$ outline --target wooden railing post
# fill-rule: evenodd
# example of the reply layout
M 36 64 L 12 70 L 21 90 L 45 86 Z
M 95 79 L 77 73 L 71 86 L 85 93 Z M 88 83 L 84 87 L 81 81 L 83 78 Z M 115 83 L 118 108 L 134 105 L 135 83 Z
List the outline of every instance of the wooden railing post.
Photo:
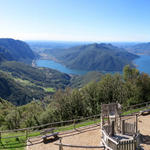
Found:
M 100 117 L 101 117 L 101 130 L 103 128 L 104 122 L 104 116 L 102 116 L 102 113 Z
M 96 120 L 95 118 L 95 114 L 94 116 L 94 124 Z
M 60 138 L 59 141 L 59 150 L 63 150 L 62 142 L 62 138 Z
M 26 140 L 28 139 L 28 130 L 26 128 L 25 132 Z
M 136 122 L 135 121 L 136 125 L 135 128 L 137 129 L 135 131 L 137 134 L 138 130 L 138 115 L 137 113 L 135 117 L 137 118 L 135 118 Z
M 75 130 L 75 118 L 73 124 Z
M 0 131 L 0 143 L 2 143 L 1 138 L 2 140 L 2 133 Z
M 122 120 L 122 124 L 121 122 L 122 127 L 121 130 L 122 134 L 125 134 L 125 120 Z

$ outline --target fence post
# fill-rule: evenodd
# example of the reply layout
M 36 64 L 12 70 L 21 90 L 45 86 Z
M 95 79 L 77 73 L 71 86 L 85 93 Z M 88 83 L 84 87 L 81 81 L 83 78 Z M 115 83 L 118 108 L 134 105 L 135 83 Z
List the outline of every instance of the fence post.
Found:
M 148 102 L 146 102 L 146 107 L 148 107 Z
M 63 150 L 62 142 L 62 138 L 60 138 L 59 141 L 59 150 Z
M 138 114 L 136 114 L 136 129 L 135 131 L 137 134 L 138 130 Z
M 123 135 L 124 133 L 125 135 L 125 120 L 122 120 L 122 124 L 121 124 L 122 126 L 121 130 Z
M 95 122 L 95 114 L 94 116 L 94 124 Z
M 101 121 L 101 130 L 103 128 L 104 120 L 102 115 L 102 113 L 100 117 Z
M 0 143 L 2 143 L 1 138 L 2 140 L 2 133 L 0 131 Z
M 26 136 L 26 141 L 28 138 L 28 130 L 26 128 L 25 132 Z
M 74 130 L 75 128 L 75 118 L 73 124 L 74 126 Z

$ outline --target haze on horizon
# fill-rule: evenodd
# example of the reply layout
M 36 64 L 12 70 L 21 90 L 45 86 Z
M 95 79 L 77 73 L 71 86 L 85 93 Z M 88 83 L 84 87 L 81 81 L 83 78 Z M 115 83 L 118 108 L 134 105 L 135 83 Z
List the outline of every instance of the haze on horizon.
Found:
M 0 38 L 13 38 L 23 40 L 45 40 L 68 41 L 128 41 L 150 41 L 150 29 L 149 31 L 150 23 L 150 10 L 149 12 L 150 1 L 146 0 L 43 0 L 4 0 L 0 0 L 0 16 L 1 20 L 0 31 Z

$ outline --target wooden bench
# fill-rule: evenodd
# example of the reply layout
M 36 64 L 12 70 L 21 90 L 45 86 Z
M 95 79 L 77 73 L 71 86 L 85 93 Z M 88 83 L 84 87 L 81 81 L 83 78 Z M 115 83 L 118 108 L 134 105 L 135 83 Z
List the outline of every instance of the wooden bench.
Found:
M 43 142 L 46 142 L 47 140 L 47 138 L 52 137 L 54 137 L 54 139 L 58 138 L 58 136 L 59 132 L 54 132 L 55 128 L 49 128 L 51 129 L 46 129 L 40 133 L 40 134 L 44 135 L 42 136 Z

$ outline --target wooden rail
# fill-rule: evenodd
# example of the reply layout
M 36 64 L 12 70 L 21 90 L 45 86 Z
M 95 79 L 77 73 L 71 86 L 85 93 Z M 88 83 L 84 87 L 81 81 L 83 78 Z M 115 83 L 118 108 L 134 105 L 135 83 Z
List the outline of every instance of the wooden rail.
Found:
M 52 126 L 58 127 L 58 129 L 64 128 L 66 126 L 62 126 L 62 127 L 59 125 L 67 124 L 71 125 L 72 124 L 74 129 L 76 128 L 76 124 L 88 121 L 88 119 L 93 119 L 94 122 L 96 118 L 100 118 L 100 114 L 96 115 L 95 115 L 83 118 L 82 117 L 77 119 L 70 120 L 58 122 L 50 123 L 37 126 L 35 126 L 28 128 L 16 129 L 12 130 L 8 130 L 0 131 L 0 143 L 2 140 L 3 139 L 16 138 L 21 137 L 25 137 L 27 140 L 29 136 L 30 138 L 30 132 L 40 132 L 44 129 L 49 126 L 52 127 L 50 126 L 54 127 Z M 20 133 L 19 135 L 9 136 L 4 136 L 5 133 L 10 133 L 10 132 L 18 134 L 19 133 Z
M 59 143 L 56 143 L 54 144 L 59 146 L 59 150 L 63 150 L 63 147 L 78 148 L 85 148 L 83 149 L 87 148 L 85 149 L 91 149 L 104 148 L 104 146 L 95 146 L 81 145 L 75 145 L 67 144 L 63 144 L 61 139 L 60 138 Z

